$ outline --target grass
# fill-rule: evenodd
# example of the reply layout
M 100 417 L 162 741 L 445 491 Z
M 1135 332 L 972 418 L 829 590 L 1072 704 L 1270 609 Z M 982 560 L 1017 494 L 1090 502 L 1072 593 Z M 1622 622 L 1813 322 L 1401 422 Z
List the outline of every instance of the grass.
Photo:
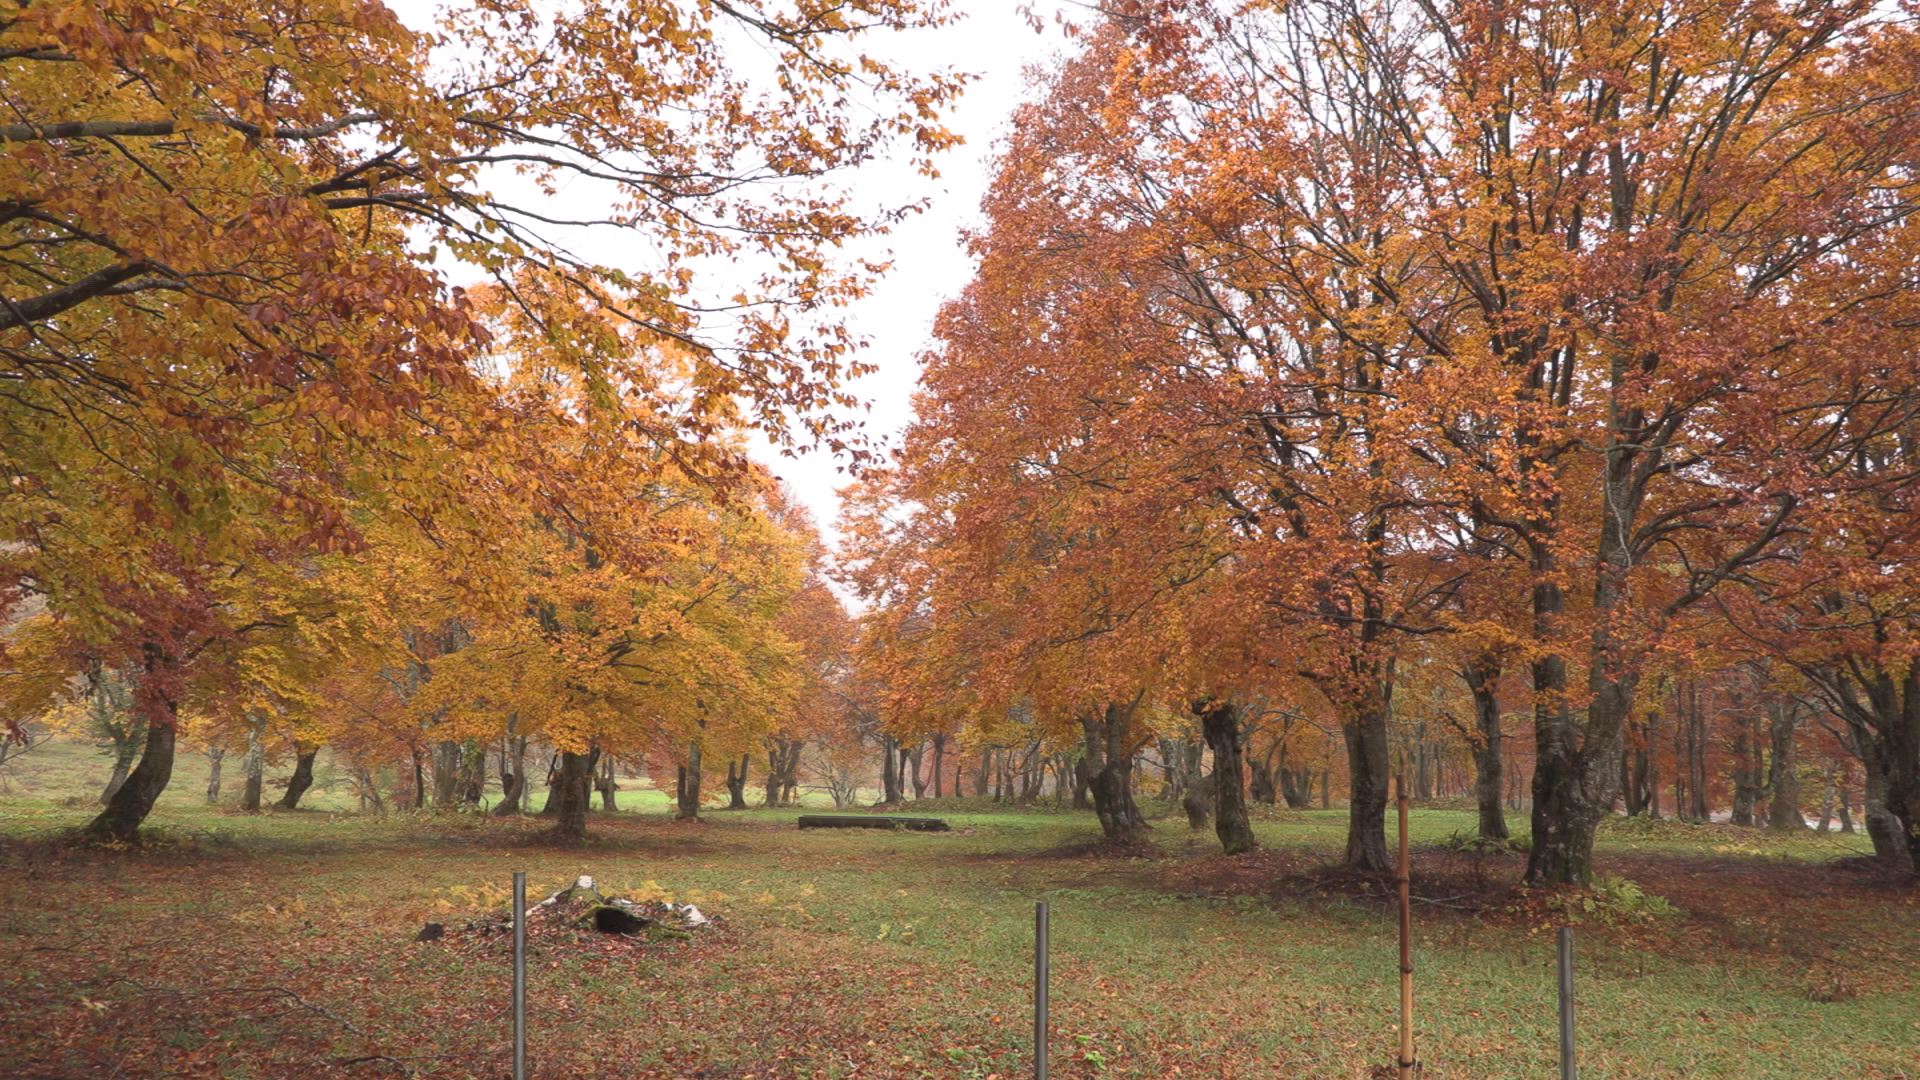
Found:
M 1087 850 L 1098 829 L 1084 812 L 1007 812 L 976 801 L 940 803 L 956 834 L 794 830 L 790 811 L 713 812 L 703 824 L 674 824 L 658 813 L 596 814 L 587 846 L 560 850 L 539 841 L 540 823 L 464 815 L 232 814 L 184 799 L 156 814 L 171 840 L 133 853 L 77 849 L 53 838 L 87 811 L 20 796 L 0 799 L 0 997 L 11 1015 L 0 1045 L 2 1075 L 500 1076 L 507 1057 L 507 954 L 463 937 L 414 942 L 423 922 L 460 923 L 501 906 L 512 869 L 525 869 L 541 895 L 585 871 L 618 888 L 666 891 L 724 917 L 724 927 L 691 942 L 535 955 L 530 996 L 536 1076 L 1012 1078 L 1027 1075 L 1033 900 L 1053 905 L 1053 1074 L 1063 1077 L 1366 1077 L 1391 1060 L 1397 992 L 1394 919 L 1379 884 L 1320 872 L 1343 841 L 1344 810 L 1266 813 L 1257 824 L 1263 852 L 1233 860 L 1171 818 L 1157 821 L 1151 858 Z M 1864 849 L 1857 837 L 1781 837 L 1728 827 L 1616 823 L 1602 831 L 1602 871 L 1670 900 L 1678 914 L 1580 907 L 1512 889 L 1521 858 L 1446 854 L 1445 839 L 1474 825 L 1468 813 L 1433 808 L 1413 813 L 1416 909 L 1419 1046 L 1427 1077 L 1541 1077 L 1556 1065 L 1551 925 L 1570 913 L 1577 930 L 1583 1077 L 1920 1077 L 1912 957 L 1920 954 L 1920 910 L 1912 887 L 1880 884 L 1833 861 Z M 1468 878 L 1495 883 L 1457 905 Z

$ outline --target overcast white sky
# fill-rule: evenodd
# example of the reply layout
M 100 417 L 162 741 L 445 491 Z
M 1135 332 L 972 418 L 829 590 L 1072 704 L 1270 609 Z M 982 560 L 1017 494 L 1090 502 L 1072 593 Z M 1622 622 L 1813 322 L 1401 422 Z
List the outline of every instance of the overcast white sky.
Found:
M 868 169 L 852 186 L 878 203 L 896 202 L 911 192 L 931 196 L 929 209 L 895 229 L 884 246 L 893 252 L 894 269 L 850 315 L 854 328 L 871 342 L 865 358 L 880 368 L 853 388 L 871 407 L 865 421 L 870 435 L 891 438 L 911 419 L 911 398 L 919 373 L 917 357 L 926 344 L 938 306 L 963 288 L 973 268 L 960 240 L 962 231 L 976 223 L 999 139 L 1006 133 L 1009 116 L 1027 89 L 1025 70 L 1062 50 L 1066 42 L 1052 18 L 1058 5 L 1042 0 L 953 0 L 962 20 L 940 31 L 900 35 L 875 51 L 920 70 L 950 67 L 977 77 L 946 123 L 967 141 L 940 161 L 940 178 L 930 181 L 906 168 L 883 164 Z M 791 459 L 767 449 L 758 456 L 809 505 L 830 541 L 839 506 L 836 490 L 848 482 L 842 463 L 819 451 Z M 1020 8 L 1030 7 L 1047 21 L 1044 31 L 1036 32 Z
M 959 21 L 942 29 L 872 37 L 862 49 L 916 71 L 957 70 L 974 76 L 967 92 L 944 122 L 966 142 L 939 160 L 940 177 L 928 180 L 902 161 L 878 161 L 844 179 L 857 204 L 877 208 L 928 198 L 928 210 L 901 223 L 878 247 L 857 252 L 868 259 L 892 254 L 893 270 L 848 315 L 855 332 L 869 343 L 864 359 L 880 369 L 852 387 L 870 408 L 864 419 L 869 437 L 890 441 L 908 422 L 920 355 L 941 302 L 963 289 L 972 266 L 962 247 L 962 232 L 976 222 L 998 143 L 1027 86 L 1026 71 L 1066 47 L 1054 15 L 1068 6 L 1057 0 L 951 0 Z M 843 463 L 821 449 L 789 458 L 761 440 L 755 456 L 786 481 L 810 509 L 831 543 L 839 507 L 837 490 L 848 482 Z M 566 238 L 575 251 L 618 265 L 630 236 L 581 234 Z M 422 30 L 433 25 L 439 0 L 386 0 L 406 23 Z M 571 201 L 596 198 L 589 185 L 570 182 L 560 196 Z M 1030 8 L 1046 22 L 1037 32 L 1022 7 Z M 457 278 L 478 272 L 450 264 L 444 269 Z M 573 206 L 576 216 L 592 216 L 588 207 Z

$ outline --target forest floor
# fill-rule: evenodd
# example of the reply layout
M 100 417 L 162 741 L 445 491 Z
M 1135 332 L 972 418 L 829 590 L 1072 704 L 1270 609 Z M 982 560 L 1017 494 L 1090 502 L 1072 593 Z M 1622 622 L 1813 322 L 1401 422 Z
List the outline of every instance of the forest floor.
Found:
M 1387 883 L 1327 871 L 1342 844 L 1344 810 L 1265 811 L 1257 824 L 1262 851 L 1233 860 L 1175 818 L 1156 820 L 1151 851 L 1104 852 L 1090 813 L 1001 811 L 980 801 L 917 804 L 954 822 L 952 834 L 795 830 L 792 811 L 711 812 L 704 823 L 673 824 L 650 789 L 620 796 L 641 811 L 594 815 L 588 844 L 567 850 L 541 842 L 539 819 L 304 811 L 249 815 L 172 800 L 155 815 L 161 839 L 137 852 L 78 848 L 61 838 L 88 810 L 22 794 L 0 797 L 0 1076 L 504 1076 L 509 1056 L 509 956 L 498 939 L 414 940 L 429 920 L 450 927 L 505 909 L 511 871 L 524 868 L 538 897 L 587 872 L 615 891 L 692 901 L 724 923 L 691 939 L 615 948 L 538 948 L 531 961 L 531 1053 L 535 1076 L 1004 1078 L 1030 1075 L 1033 901 L 1052 904 L 1053 1075 L 1060 1077 L 1369 1077 L 1392 1060 L 1397 1000 L 1396 936 Z M 1556 1061 L 1553 926 L 1575 922 L 1582 1077 L 1920 1078 L 1920 891 L 1858 868 L 1865 838 L 1623 821 L 1603 829 L 1599 894 L 1572 898 L 1517 888 L 1525 857 L 1458 849 L 1474 820 L 1464 810 L 1424 808 L 1413 813 L 1418 1051 L 1427 1078 L 1551 1076 Z

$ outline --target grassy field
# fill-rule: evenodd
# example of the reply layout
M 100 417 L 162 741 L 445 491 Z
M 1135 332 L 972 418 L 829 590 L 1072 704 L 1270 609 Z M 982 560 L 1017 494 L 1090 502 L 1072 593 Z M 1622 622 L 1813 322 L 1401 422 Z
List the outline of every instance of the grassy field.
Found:
M 1101 851 L 1092 815 L 941 803 L 957 833 L 797 832 L 791 811 L 712 812 L 703 824 L 675 824 L 656 811 L 595 816 L 588 845 L 565 850 L 542 843 L 539 822 L 398 813 L 381 818 L 318 811 L 243 816 L 175 796 L 157 815 L 162 841 L 138 852 L 83 850 L 59 838 L 88 812 L 16 791 L 0 798 L 0 1004 L 0 1074 L 12 1077 L 414 1075 L 500 1077 L 507 1063 L 509 958 L 498 939 L 413 940 L 428 920 L 453 926 L 503 907 L 511 871 L 525 868 L 540 895 L 585 872 L 621 889 L 693 900 L 725 923 L 692 939 L 618 948 L 542 948 L 533 956 L 531 1007 L 536 1076 L 1012 1078 L 1029 1074 L 1032 901 L 1053 905 L 1054 1075 L 1064 1077 L 1368 1077 L 1391 1060 L 1397 992 L 1394 920 L 1385 884 L 1326 870 L 1342 839 L 1343 811 L 1272 812 L 1257 824 L 1263 851 L 1233 860 L 1173 819 L 1156 822 L 1154 851 Z M 1597 900 L 1518 891 L 1519 855 L 1460 851 L 1448 840 L 1473 826 L 1463 811 L 1425 808 L 1414 813 L 1419 1053 L 1427 1077 L 1545 1077 L 1555 1066 L 1552 926 L 1575 920 L 1583 1077 L 1920 1077 L 1920 1016 L 1913 958 L 1920 955 L 1920 896 L 1840 861 L 1864 849 L 1855 836 L 1778 838 L 1746 829 L 1623 822 L 1604 830 L 1602 868 L 1614 884 Z M 657 793 L 626 792 L 627 805 L 658 809 Z

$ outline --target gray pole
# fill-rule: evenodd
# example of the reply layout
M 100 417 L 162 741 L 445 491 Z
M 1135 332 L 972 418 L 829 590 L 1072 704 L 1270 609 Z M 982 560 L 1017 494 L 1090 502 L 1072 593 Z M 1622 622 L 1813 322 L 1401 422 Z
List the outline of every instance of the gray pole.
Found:
M 1048 1047 L 1047 1042 L 1048 1022 L 1049 946 L 1049 908 L 1046 902 L 1036 902 L 1035 914 L 1036 949 L 1035 956 L 1034 1080 L 1046 1080 L 1048 1073 Z
M 1559 998 L 1560 1064 L 1560 1080 L 1577 1080 L 1575 1044 L 1573 977 L 1572 960 L 1572 930 L 1563 926 L 1558 931 L 1558 976 Z
M 527 1080 L 526 1049 L 526 873 L 516 871 L 513 875 L 513 974 L 512 995 L 513 1049 L 513 1080 Z

